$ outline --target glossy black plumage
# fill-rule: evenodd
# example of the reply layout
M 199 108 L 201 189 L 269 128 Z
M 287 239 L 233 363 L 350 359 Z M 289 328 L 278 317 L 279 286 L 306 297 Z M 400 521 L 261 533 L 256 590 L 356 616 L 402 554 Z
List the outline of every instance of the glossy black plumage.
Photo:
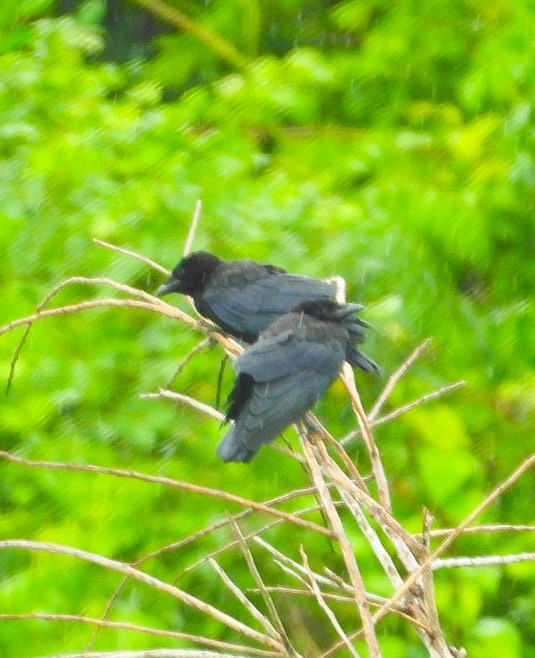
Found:
M 357 304 L 339 304 L 330 300 L 314 300 L 303 302 L 290 312 L 281 317 L 262 333 L 257 341 L 233 362 L 238 377 L 229 398 L 229 406 L 226 419 L 236 421 L 217 448 L 217 454 L 224 461 L 249 462 L 262 445 L 276 438 L 287 426 L 296 421 L 321 397 L 339 373 L 344 360 L 366 371 L 377 372 L 378 366 L 354 346 L 364 340 L 363 329 L 367 324 L 354 315 L 362 306 Z
M 335 292 L 332 284 L 308 277 L 290 274 L 278 267 L 249 260 L 225 261 L 208 252 L 196 252 L 184 258 L 177 264 L 168 280 L 155 293 L 160 296 L 174 292 L 191 295 L 200 314 L 214 322 L 231 335 L 251 344 L 264 329 L 280 316 L 288 312 L 300 302 L 307 299 L 330 299 Z

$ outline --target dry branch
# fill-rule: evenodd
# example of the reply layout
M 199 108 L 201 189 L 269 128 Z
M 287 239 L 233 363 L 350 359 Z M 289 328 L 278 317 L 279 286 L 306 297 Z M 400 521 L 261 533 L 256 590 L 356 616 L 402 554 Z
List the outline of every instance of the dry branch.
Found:
M 236 521 L 232 520 L 232 528 L 237 537 L 240 548 L 245 558 L 248 568 L 256 583 L 260 591 L 272 622 L 277 634 L 277 639 L 281 642 L 290 658 L 301 658 L 294 648 L 286 631 L 271 597 L 263 581 L 250 550 Z
M 315 576 L 310 568 L 308 557 L 302 546 L 301 545 L 300 551 L 304 567 L 309 580 L 310 587 L 320 607 L 325 613 L 331 624 L 344 643 L 351 655 L 355 658 L 359 658 L 359 655 L 344 631 L 334 613 L 328 606 L 316 580 Z
M 383 618 L 388 613 L 390 606 L 400 600 L 405 593 L 411 588 L 429 565 L 441 555 L 484 510 L 520 477 L 535 464 L 535 453 L 522 462 L 522 463 L 508 478 L 492 491 L 440 545 L 420 566 L 418 570 L 407 579 L 404 584 L 378 612 L 374 614 L 374 621 L 376 622 Z
M 34 551 L 40 551 L 73 557 L 97 564 L 110 570 L 117 571 L 146 584 L 162 592 L 169 594 L 185 604 L 213 618 L 232 629 L 256 641 L 276 649 L 280 646 L 270 637 L 251 628 L 211 605 L 180 589 L 175 586 L 160 580 L 125 563 L 110 559 L 100 555 L 66 546 L 51 543 L 20 540 L 0 541 L 0 550 L 18 549 Z
M 195 484 L 161 476 L 157 476 L 140 473 L 135 471 L 107 468 L 93 465 L 29 460 L 17 457 L 5 451 L 0 451 L 0 458 L 11 462 L 21 464 L 33 468 L 42 468 L 52 470 L 63 470 L 108 475 L 125 478 L 129 478 L 162 485 L 217 499 L 220 499 L 272 515 L 306 529 L 317 532 L 330 538 L 332 534 L 328 529 L 272 507 L 223 491 L 200 486 Z
M 436 609 L 433 574 L 438 569 L 510 564 L 535 559 L 535 554 L 526 552 L 514 555 L 444 558 L 440 557 L 460 535 L 481 532 L 532 532 L 535 526 L 503 525 L 471 526 L 476 517 L 535 463 L 535 455 L 529 457 L 455 528 L 432 530 L 430 514 L 424 516 L 424 532 L 411 535 L 393 515 L 387 476 L 371 429 L 394 419 L 413 408 L 448 393 L 465 384 L 462 380 L 428 393 L 380 417 L 381 410 L 397 384 L 428 345 L 428 339 L 418 346 L 391 376 L 367 416 L 364 412 L 351 367 L 345 363 L 341 375 L 359 427 L 338 443 L 310 411 L 297 429 L 303 454 L 272 446 L 300 462 L 310 486 L 264 502 L 255 502 L 227 492 L 169 478 L 125 470 L 83 464 L 34 461 L 0 451 L 0 458 L 23 467 L 79 472 L 125 478 L 165 486 L 241 506 L 244 510 L 127 563 L 69 547 L 24 540 L 0 541 L 0 549 L 36 550 L 75 557 L 121 573 L 124 577 L 107 604 L 101 619 L 48 613 L 2 614 L 0 620 L 41 619 L 87 624 L 99 628 L 114 628 L 189 641 L 218 651 L 170 649 L 105 653 L 91 651 L 94 637 L 83 656 L 115 658 L 223 658 L 227 656 L 262 656 L 299 657 L 293 630 L 284 625 L 272 593 L 313 596 L 340 639 L 321 655 L 326 658 L 342 649 L 357 658 L 356 639 L 363 639 L 372 658 L 382 655 L 375 627 L 388 613 L 399 616 L 415 627 L 431 657 L 445 658 L 464 656 L 464 651 L 447 645 Z M 35 313 L 0 327 L 0 336 L 25 325 L 26 329 L 14 353 L 8 385 L 12 382 L 15 366 L 33 322 L 101 307 L 145 309 L 176 321 L 205 335 L 181 360 L 171 382 L 188 362 L 214 339 L 232 357 L 242 352 L 242 347 L 203 318 L 197 319 L 148 293 L 104 277 L 72 277 L 56 285 L 37 307 Z M 171 596 L 261 645 L 265 648 L 250 647 L 174 631 L 154 629 L 106 619 L 124 585 L 130 577 Z M 182 571 L 178 578 L 208 561 L 231 593 L 263 628 L 261 632 L 194 596 L 139 569 L 140 564 L 182 547 L 228 525 L 235 536 Z M 301 547 L 301 563 L 278 550 L 264 536 L 267 531 L 282 524 L 324 535 L 339 549 L 345 569 L 339 574 L 325 565 L 322 574 L 311 569 L 305 548 Z M 350 536 L 357 531 L 392 585 L 393 595 L 388 599 L 367 590 Z M 262 596 L 267 613 L 255 606 L 226 571 L 214 560 L 217 555 L 238 547 L 257 586 L 252 590 Z M 60 291 L 71 285 L 109 286 L 128 299 L 97 299 L 55 308 L 44 308 Z M 270 554 L 271 560 L 301 588 L 267 585 L 247 543 L 251 540 Z M 378 492 L 378 500 L 342 446 L 360 434 L 364 439 Z M 156 393 L 143 394 L 144 399 L 164 398 L 184 404 L 219 421 L 224 416 L 212 406 L 184 394 L 162 388 Z M 362 625 L 349 633 L 343 628 L 333 608 L 338 603 L 353 605 Z M 96 239 L 97 245 L 136 260 L 166 276 L 170 271 L 142 255 Z M 277 504 L 306 495 L 314 495 L 319 504 L 289 513 L 278 508 Z M 195 208 L 183 252 L 186 256 L 192 247 L 202 207 L 199 201 Z M 242 529 L 237 525 L 255 514 L 266 514 L 271 518 L 255 529 Z M 302 518 L 306 514 L 320 511 L 327 527 Z M 170 7 L 152 0 L 141 3 L 166 13 Z M 344 301 L 345 282 L 337 276 L 338 300 Z M 433 537 L 446 537 L 433 552 L 430 547 Z M 372 615 L 370 606 L 379 607 Z M 178 25 L 178 15 L 171 18 Z
M 0 613 L 0 621 L 16 621 L 39 620 L 62 622 L 78 623 L 105 628 L 131 631 L 137 633 L 169 638 L 185 641 L 224 650 L 236 652 L 246 652 L 255 656 L 267 657 L 280 656 L 279 652 L 268 651 L 248 646 L 239 645 L 181 632 L 142 626 L 130 623 L 106 620 L 84 616 L 67 614 L 57 614 L 37 612 L 32 613 L 12 614 Z M 216 654 L 219 658 L 222 654 Z
M 523 553 L 510 555 L 496 556 L 460 557 L 434 560 L 431 566 L 433 570 L 448 568 L 467 567 L 481 567 L 499 565 L 513 564 L 528 561 L 535 561 L 535 553 Z
M 370 611 L 361 574 L 355 558 L 353 550 L 345 532 L 342 523 L 334 505 L 328 488 L 325 484 L 324 475 L 313 449 L 306 436 L 300 436 L 303 452 L 307 460 L 311 473 L 313 481 L 318 491 L 318 494 L 324 505 L 325 510 L 335 534 L 335 538 L 340 546 L 349 578 L 354 590 L 356 604 L 363 627 L 363 633 L 372 658 L 379 658 L 381 653 Z M 320 438 L 316 445 L 320 450 L 323 445 Z M 325 448 L 322 456 L 325 460 L 326 453 Z

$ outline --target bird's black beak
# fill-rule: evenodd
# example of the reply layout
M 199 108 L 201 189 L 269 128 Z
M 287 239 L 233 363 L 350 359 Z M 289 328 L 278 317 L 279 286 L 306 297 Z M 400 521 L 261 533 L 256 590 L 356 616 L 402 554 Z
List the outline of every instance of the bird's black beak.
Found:
M 170 293 L 179 292 L 180 286 L 179 280 L 175 277 L 171 276 L 165 283 L 158 287 L 154 294 L 158 297 L 161 297 Z

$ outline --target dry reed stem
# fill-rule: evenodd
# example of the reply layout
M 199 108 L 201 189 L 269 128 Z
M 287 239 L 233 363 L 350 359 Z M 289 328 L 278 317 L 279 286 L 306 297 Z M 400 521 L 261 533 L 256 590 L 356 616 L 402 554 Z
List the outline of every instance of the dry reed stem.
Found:
M 421 580 L 422 584 L 422 606 L 425 611 L 425 618 L 429 628 L 429 632 L 421 632 L 420 635 L 429 652 L 432 657 L 441 658 L 454 658 L 446 642 L 442 632 L 436 604 L 433 577 L 432 571 L 430 565 L 423 571 Z M 428 534 L 433 518 L 427 509 L 423 509 L 423 530 L 424 546 L 429 553 L 429 538 Z
M 266 633 L 279 642 L 279 635 L 267 617 L 252 603 L 232 580 L 219 564 L 215 560 L 211 558 L 209 563 L 219 576 L 224 584 L 227 588 L 256 620 L 263 626 Z M 280 648 L 283 649 L 282 642 Z
M 467 383 L 464 379 L 442 387 L 436 390 L 423 395 L 410 402 L 395 409 L 391 412 L 380 417 L 370 423 L 372 428 L 385 424 L 418 406 L 425 403 L 438 398 L 463 386 Z M 344 446 L 355 438 L 361 435 L 361 430 L 357 429 L 349 433 L 345 437 L 340 440 L 340 444 Z
M 468 527 L 463 530 L 462 534 L 488 533 L 507 532 L 535 532 L 535 526 L 531 525 L 499 524 L 493 525 L 484 525 Z M 456 528 L 444 528 L 440 529 L 430 530 L 429 535 L 432 538 L 436 537 L 447 536 L 454 532 Z M 417 537 L 420 535 L 414 535 Z
M 402 551 L 398 551 L 398 556 L 410 571 L 410 566 L 404 563 L 409 559 L 409 555 L 413 553 L 419 555 L 423 553 L 423 549 L 421 545 L 413 535 L 407 532 L 399 522 L 372 497 L 368 492 L 363 490 L 347 477 L 345 473 L 332 460 L 324 462 L 326 472 L 338 488 L 340 488 L 350 494 L 361 504 L 365 507 L 374 520 L 377 522 L 393 543 L 397 538 L 409 553 L 406 557 Z
M 430 338 L 426 338 L 421 344 L 416 347 L 413 351 L 389 378 L 385 386 L 368 414 L 368 418 L 371 424 L 376 419 L 380 411 L 392 392 L 397 382 L 404 376 L 411 366 L 419 357 L 431 340 Z
M 329 490 L 325 483 L 323 473 L 313 448 L 305 436 L 300 435 L 303 452 L 308 463 L 315 486 L 323 503 L 332 528 L 335 534 L 335 538 L 340 547 L 345 566 L 351 582 L 354 588 L 355 599 L 361 620 L 365 640 L 372 658 L 380 658 L 381 653 L 366 596 L 364 584 L 350 543 L 344 531 L 343 525 L 332 501 Z M 322 462 L 329 457 L 320 439 L 316 443 L 317 449 L 321 456 Z
M 210 405 L 209 405 L 187 395 L 161 388 L 157 393 L 146 393 L 140 394 L 140 398 L 145 399 L 156 399 L 160 398 L 169 399 L 180 403 L 190 407 L 219 421 L 225 421 L 225 415 Z
M 87 472 L 118 477 L 135 479 L 146 482 L 158 484 L 230 502 L 283 519 L 305 529 L 317 532 L 328 537 L 332 536 L 332 532 L 323 527 L 290 514 L 261 503 L 255 502 L 227 492 L 161 476 L 146 475 L 135 471 L 101 467 L 100 466 L 69 463 L 27 460 L 13 455 L 4 451 L 0 451 L 0 458 L 15 463 L 34 468 L 41 468 L 53 470 L 62 470 L 80 472 Z
M 354 490 L 355 486 L 331 459 L 326 454 L 323 466 L 325 472 L 330 472 L 330 476 L 334 479 L 334 483 L 337 487 L 340 495 L 345 502 L 347 507 L 356 515 L 365 537 L 371 541 L 370 545 L 374 553 L 388 575 L 392 577 L 392 584 L 399 587 L 403 581 L 397 572 L 389 555 L 382 545 L 377 535 L 371 528 L 363 514 L 357 515 L 360 508 L 358 501 L 354 497 Z M 392 528 L 389 524 L 380 523 L 383 530 L 393 543 L 400 559 L 410 573 L 418 568 L 418 563 L 404 541 L 404 531 L 398 532 L 400 526 Z M 366 496 L 369 509 L 371 504 L 372 508 L 384 510 L 370 495 L 365 485 L 361 487 L 362 493 Z M 421 621 L 422 615 L 422 610 L 415 602 L 411 602 L 411 612 Z M 406 539 L 418 552 L 422 552 L 421 546 L 411 538 L 411 536 L 405 533 Z M 325 437 L 334 442 L 328 433 L 324 431 Z M 339 454 L 345 452 L 342 447 L 338 445 Z
M 287 594 L 297 596 L 305 596 L 310 597 L 315 595 L 308 589 L 302 589 L 279 586 L 271 586 L 267 588 L 270 592 L 276 593 Z M 321 593 L 324 599 L 340 603 L 345 603 L 351 605 L 355 605 L 354 597 L 345 595 L 337 594 L 330 592 L 321 591 Z M 408 614 L 401 608 L 396 608 L 394 614 L 404 619 L 413 625 L 428 631 L 429 629 L 422 622 Z M 386 603 L 387 599 L 378 595 L 367 593 L 367 597 L 370 605 L 380 607 Z M 307 588 L 309 583 L 304 583 Z M 317 579 L 318 574 L 314 575 Z
M 348 362 L 344 362 L 342 367 L 341 378 L 345 386 L 347 391 L 369 454 L 373 472 L 378 489 L 380 502 L 387 511 L 391 512 L 391 503 L 388 482 L 384 470 L 379 451 L 375 442 L 369 421 L 362 405 L 355 381 L 355 376 L 352 368 Z M 335 298 L 338 303 L 345 303 L 346 299 L 345 293 L 346 289 L 346 281 L 341 277 L 337 276 L 332 278 L 336 291 Z
M 403 579 L 400 575 L 391 557 L 382 544 L 378 535 L 364 514 L 359 503 L 352 498 L 349 494 L 342 489 L 338 490 L 347 508 L 353 515 L 363 535 L 367 540 L 373 552 L 388 578 L 395 588 L 400 587 L 403 583 Z
M 246 646 L 220 641 L 205 637 L 181 632 L 142 626 L 126 622 L 113 621 L 77 615 L 35 612 L 11 614 L 0 613 L 0 621 L 13 620 L 11 621 L 40 620 L 78 623 L 105 628 L 130 631 L 138 633 L 187 641 L 210 647 L 234 651 L 246 651 L 256 656 L 266 657 L 280 656 L 280 652 L 267 651 L 253 647 Z
M 170 276 L 170 271 L 156 262 L 136 252 L 126 249 L 105 241 L 96 238 L 92 238 L 93 243 L 97 245 L 139 261 L 161 273 L 166 276 Z
M 253 629 L 211 605 L 184 591 L 139 570 L 126 563 L 110 559 L 100 555 L 66 546 L 51 543 L 20 540 L 6 540 L 0 542 L 0 550 L 15 549 L 41 551 L 53 554 L 65 555 L 88 561 L 108 569 L 122 573 L 160 591 L 168 594 L 179 600 L 186 605 L 195 609 L 213 618 L 232 629 L 262 644 L 278 649 L 279 645 L 270 637 Z
M 309 411 L 305 416 L 304 420 L 309 425 L 312 430 L 319 429 L 323 439 L 328 445 L 332 446 L 348 472 L 349 476 L 365 491 L 369 493 L 367 485 L 364 479 L 359 472 L 356 466 L 342 446 L 328 431 L 319 421 L 313 412 Z
M 85 651 L 82 653 L 57 653 L 47 658 L 253 658 L 252 656 L 245 654 L 236 655 L 235 653 L 215 653 L 212 651 L 200 651 L 197 649 L 147 649 L 138 651 Z M 280 653 L 265 654 L 275 656 L 280 656 Z
M 442 645 L 446 646 L 439 627 L 435 632 L 428 632 L 428 621 L 417 598 L 412 599 L 405 604 L 413 617 L 416 621 L 416 627 L 425 645 L 430 648 L 434 645 Z M 369 540 L 372 550 L 387 574 L 398 587 L 403 582 L 398 574 L 388 553 L 383 549 L 378 537 L 367 523 L 365 517 L 361 514 L 361 521 L 366 522 L 361 526 L 364 536 Z M 418 563 L 406 545 L 396 532 L 391 532 L 389 527 L 382 526 L 384 531 L 390 538 L 396 549 L 401 560 L 410 572 L 418 567 Z M 339 471 L 337 465 L 329 459 L 325 451 L 323 467 L 326 472 L 330 469 Z M 344 500 L 351 500 L 351 494 L 339 486 L 338 491 Z M 449 656 L 448 652 L 443 652 L 444 657 Z M 360 509 L 357 503 L 354 511 Z
M 416 582 L 426 568 L 443 553 L 482 512 L 497 498 L 528 470 L 535 464 L 535 453 L 523 461 L 508 478 L 495 488 L 454 530 L 424 562 L 420 566 L 418 570 L 411 574 L 404 584 L 373 617 L 375 624 L 387 614 L 392 604 L 397 602 Z
M 512 555 L 494 556 L 460 557 L 441 559 L 437 559 L 433 561 L 431 566 L 433 571 L 445 568 L 472 567 L 477 567 L 512 564 L 528 561 L 535 561 L 535 552 L 527 552 Z
M 344 362 L 342 369 L 342 378 L 347 390 L 360 427 L 361 433 L 363 437 L 369 454 L 374 476 L 378 489 L 380 502 L 387 512 L 391 512 L 391 503 L 388 483 L 378 448 L 375 442 L 369 421 L 364 410 L 355 382 L 354 373 L 349 363 Z
M 184 245 L 183 254 L 183 258 L 190 254 L 193 243 L 199 222 L 202 210 L 202 200 L 197 200 L 195 207 L 193 212 L 192 219 L 186 240 Z
M 302 546 L 300 546 L 300 551 L 305 571 L 308 577 L 310 587 L 312 592 L 315 597 L 318 604 L 323 611 L 338 635 L 344 643 L 350 654 L 355 658 L 360 658 L 359 654 L 351 643 L 345 632 L 341 626 L 334 612 L 329 607 L 325 600 L 312 571 L 310 568 L 308 557 Z
M 209 337 L 205 337 L 196 343 L 188 352 L 184 357 L 182 357 L 177 365 L 174 373 L 165 384 L 162 388 L 165 389 L 169 389 L 172 384 L 192 358 L 201 351 L 212 344 L 212 339 Z
M 468 527 L 478 515 L 533 464 L 535 455 L 531 456 L 498 487 L 456 528 L 430 531 L 428 518 L 422 535 L 410 535 L 391 515 L 387 480 L 371 428 L 389 421 L 414 407 L 462 386 L 465 382 L 457 382 L 427 394 L 379 418 L 379 413 L 395 386 L 428 344 L 428 339 L 416 348 L 389 379 L 367 417 L 363 409 L 349 364 L 344 364 L 342 376 L 360 427 L 338 443 L 310 412 L 310 437 L 317 441 L 313 447 L 299 431 L 304 457 L 297 456 L 305 465 L 314 486 L 304 491 L 315 494 L 321 502 L 319 509 L 326 515 L 334 532 L 298 517 L 317 508 L 299 510 L 292 514 L 275 509 L 272 505 L 295 496 L 291 493 L 265 503 L 257 503 L 224 492 L 166 478 L 95 466 L 30 461 L 0 451 L 0 457 L 25 466 L 96 473 L 131 478 L 183 489 L 189 492 L 218 498 L 247 507 L 245 511 L 127 564 L 67 547 L 15 539 L 0 543 L 0 548 L 25 548 L 73 555 L 122 572 L 125 577 L 103 611 L 106 617 L 127 578 L 133 577 L 176 596 L 179 592 L 182 600 L 246 635 L 274 648 L 275 652 L 222 643 L 217 648 L 252 652 L 256 655 L 297 656 L 283 627 L 270 593 L 284 588 L 266 588 L 246 542 L 250 538 L 274 555 L 276 564 L 307 588 L 299 592 L 314 596 L 331 621 L 338 623 L 325 600 L 337 595 L 320 591 L 320 584 L 349 592 L 361 615 L 362 629 L 349 635 L 335 626 L 342 640 L 322 654 L 324 658 L 344 647 L 357 656 L 351 641 L 363 636 L 373 657 L 381 656 L 374 626 L 388 613 L 402 615 L 416 627 L 430 654 L 441 658 L 463 655 L 463 651 L 448 647 L 443 637 L 436 611 L 432 577 L 432 570 L 464 566 L 474 567 L 534 560 L 535 554 L 525 553 L 509 556 L 466 557 L 446 559 L 437 559 L 461 533 L 533 530 L 534 526 L 505 525 Z M 241 346 L 215 329 L 204 318 L 200 321 L 148 293 L 103 277 L 72 277 L 56 285 L 40 304 L 35 314 L 0 327 L 0 335 L 26 324 L 26 330 L 14 354 L 8 385 L 12 382 L 15 364 L 33 322 L 40 319 L 100 307 L 127 307 L 148 310 L 181 322 L 207 336 L 181 360 L 175 376 L 191 357 L 213 338 L 231 355 L 242 353 Z M 184 545 L 229 522 L 239 537 L 182 572 L 209 561 L 228 587 L 242 602 L 268 632 L 264 635 L 176 587 L 153 578 L 133 566 Z M 302 548 L 304 567 L 281 553 L 257 535 L 286 521 L 335 539 L 339 543 L 350 583 L 331 571 L 327 577 L 312 572 Z M 390 600 L 366 592 L 350 543 L 336 508 L 341 505 L 349 510 L 396 590 Z M 271 622 L 255 607 L 213 559 L 214 555 L 235 546 L 240 547 L 269 611 Z M 64 287 L 75 284 L 106 285 L 135 299 L 103 299 L 44 310 L 44 305 Z M 378 488 L 380 503 L 371 496 L 365 482 L 341 446 L 359 433 L 364 437 Z M 192 398 L 163 389 L 143 397 L 169 397 L 220 420 L 222 415 L 212 407 Z M 234 519 L 242 518 L 254 512 L 265 512 L 277 519 L 243 536 Z M 404 583 L 379 536 L 365 515 L 370 515 L 392 543 L 401 562 L 410 575 Z M 96 244 L 136 259 L 167 276 L 169 271 L 143 255 L 95 239 Z M 185 256 L 191 250 L 202 206 L 197 202 L 184 249 Z M 227 654 L 200 651 L 170 652 L 174 656 L 222 656 Z M 320 437 L 332 445 L 349 475 L 330 457 Z M 429 551 L 430 539 L 446 535 L 445 539 L 433 553 Z M 338 278 L 340 302 L 344 299 L 345 282 Z M 341 500 L 333 500 L 329 490 L 335 487 Z M 214 640 L 198 638 L 201 643 L 215 647 Z M 97 627 L 122 623 L 99 620 Z M 130 652 L 130 655 L 148 657 L 150 652 Z M 381 607 L 372 615 L 369 611 L 369 604 Z M 120 651 L 107 656 L 127 655 Z M 163 656 L 157 649 L 154 655 Z M 65 616 L 74 621 L 76 616 Z
M 263 599 L 277 633 L 277 638 L 283 645 L 288 656 L 297 658 L 301 658 L 293 646 L 278 613 L 271 596 L 267 590 L 250 550 L 236 521 L 231 521 L 232 528 L 237 537 L 241 551 L 246 561 L 249 571 L 254 579 Z

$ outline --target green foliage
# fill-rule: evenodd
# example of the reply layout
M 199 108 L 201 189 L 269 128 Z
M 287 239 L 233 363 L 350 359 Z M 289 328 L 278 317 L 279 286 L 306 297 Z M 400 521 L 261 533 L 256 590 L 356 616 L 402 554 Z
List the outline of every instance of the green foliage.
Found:
M 426 336 L 434 338 L 430 351 L 395 388 L 389 403 L 393 408 L 456 379 L 467 379 L 466 388 L 376 429 L 399 516 L 411 530 L 419 530 L 421 505 L 427 505 L 442 526 L 457 523 L 528 454 L 535 413 L 535 307 L 532 299 L 535 277 L 533 99 L 533 4 L 526 1 L 422 4 L 411 2 L 251 2 L 174 3 L 236 47 L 250 63 L 236 70 L 189 34 L 167 33 L 157 39 L 154 59 L 116 64 L 101 58 L 107 36 L 99 25 L 101 3 L 84 3 L 77 16 L 45 17 L 51 2 L 7 2 L 0 18 L 0 243 L 3 261 L 1 323 L 30 313 L 53 285 L 69 276 L 107 276 L 152 291 L 161 280 L 139 263 L 102 250 L 90 241 L 93 236 L 135 249 L 171 268 L 178 259 L 197 197 L 205 206 L 195 246 L 231 258 L 251 257 L 322 278 L 338 273 L 347 279 L 348 298 L 366 302 L 366 317 L 373 323 L 367 350 L 384 368 L 385 378 L 356 377 L 368 408 L 395 367 Z M 19 360 L 13 390 L 1 405 L 0 447 L 37 459 L 93 463 L 166 475 L 264 500 L 304 483 L 300 470 L 266 448 L 249 467 L 219 464 L 213 451 L 222 431 L 216 422 L 165 402 L 138 398 L 166 382 L 197 336 L 181 327 L 138 310 L 110 309 L 43 321 L 34 327 Z M 23 537 L 66 544 L 119 559 L 131 560 L 223 517 L 225 506 L 147 484 L 73 473 L 33 471 L 2 464 L 2 538 Z M 452 639 L 475 656 L 527 657 L 533 633 L 533 569 L 441 573 L 438 582 L 439 610 Z M 100 615 L 118 580 L 107 572 L 58 557 L 1 552 L 0 611 L 44 610 Z M 76 626 L 1 621 L 0 654 L 26 657 L 28 631 L 40 655 L 84 647 L 90 631 Z M 131 584 L 116 603 L 115 618 L 191 632 L 210 632 L 203 616 L 184 616 L 173 602 Z M 177 389 L 213 404 L 220 351 L 214 348 L 198 356 L 177 379 Z M 486 523 L 530 521 L 532 483 L 526 475 L 485 514 Z M 172 582 L 183 568 L 225 540 L 225 533 L 210 536 L 150 565 L 159 576 Z M 512 553 L 527 549 L 525 536 L 473 536 L 460 539 L 452 549 L 460 554 Z M 317 412 L 337 438 L 354 428 L 343 390 L 335 384 Z M 179 579 L 179 585 L 231 610 L 215 574 L 204 568 Z M 97 649 L 166 647 L 161 639 L 108 631 L 99 635 Z M 385 656 L 419 655 L 415 637 L 404 637 L 394 625 L 385 642 Z M 57 304 L 110 296 L 109 290 L 77 286 L 61 292 Z M 6 379 L 18 334 L 0 339 L 1 373 Z M 297 542 L 278 527 L 269 536 L 298 558 Z M 240 559 L 230 554 L 221 559 L 238 581 L 248 586 Z M 328 553 L 328 542 L 312 537 L 306 539 L 310 555 Z M 312 607 L 303 619 L 304 633 L 314 632 L 320 618 Z M 280 573 L 259 553 L 274 583 Z M 301 604 L 287 601 L 288 620 Z M 227 372 L 224 385 L 227 392 L 233 377 Z M 359 443 L 354 458 L 364 458 Z

